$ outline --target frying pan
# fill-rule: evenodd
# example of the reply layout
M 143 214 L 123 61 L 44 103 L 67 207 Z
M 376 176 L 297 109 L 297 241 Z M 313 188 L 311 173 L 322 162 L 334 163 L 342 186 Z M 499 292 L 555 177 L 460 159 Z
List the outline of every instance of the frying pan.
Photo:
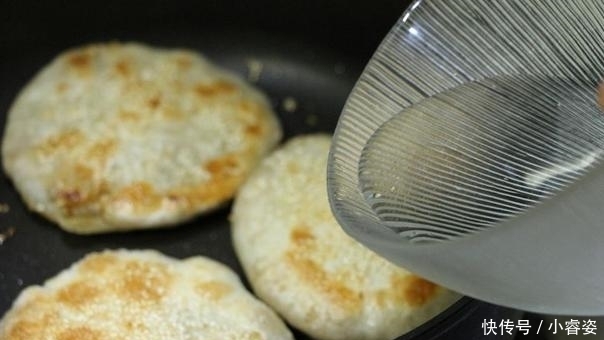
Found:
M 406 7 L 409 1 L 297 1 L 258 0 L 245 2 L 233 1 L 128 1 L 110 0 L 87 2 L 23 0 L 3 2 L 0 9 L 0 126 L 3 130 L 8 109 L 20 89 L 38 70 L 60 52 L 67 48 L 96 41 L 139 41 L 158 46 L 190 48 L 203 53 L 219 65 L 248 77 L 251 63 L 262 69 L 254 83 L 268 94 L 284 128 L 284 138 L 316 131 L 332 132 L 347 96 L 379 42 Z M 89 236 L 79 236 L 64 232 L 50 222 L 27 210 L 8 178 L 3 173 L 0 178 L 0 203 L 9 205 L 10 210 L 0 214 L 0 275 L 0 315 L 4 314 L 23 287 L 42 282 L 90 252 L 110 248 L 153 248 L 171 256 L 182 258 L 201 254 L 225 263 L 243 277 L 243 272 L 233 252 L 227 218 L 230 206 L 173 228 Z M 399 339 L 481 338 L 483 319 L 518 318 L 519 312 L 468 298 L 463 299 L 435 318 Z M 297 103 L 295 110 L 284 110 L 285 99 Z M 297 339 L 307 339 L 302 333 L 296 333 Z

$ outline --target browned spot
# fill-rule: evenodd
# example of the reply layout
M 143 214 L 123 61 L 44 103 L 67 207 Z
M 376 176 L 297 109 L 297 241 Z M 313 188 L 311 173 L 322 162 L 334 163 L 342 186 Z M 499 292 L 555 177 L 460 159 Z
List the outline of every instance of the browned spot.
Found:
M 103 141 L 98 142 L 91 146 L 87 153 L 89 157 L 100 162 L 102 164 L 106 163 L 109 156 L 116 150 L 117 144 L 116 140 L 112 139 L 108 139 Z
M 83 281 L 78 281 L 80 282 L 75 282 L 63 288 L 57 292 L 57 297 L 58 301 L 73 307 L 77 307 L 82 306 L 89 302 L 100 294 L 99 290 L 95 287 Z
M 117 73 L 121 76 L 126 77 L 130 75 L 131 71 L 131 67 L 129 63 L 125 60 L 119 60 L 121 61 L 117 61 L 114 67 Z
M 196 291 L 200 294 L 207 297 L 212 300 L 215 301 L 219 300 L 230 293 L 232 291 L 232 287 L 227 284 L 221 282 L 215 281 L 209 281 L 207 282 L 201 282 L 196 285 Z
M 179 201 L 182 197 L 180 197 L 174 194 L 169 194 L 165 197 L 170 201 L 175 202 Z
M 135 328 L 135 324 L 131 321 L 126 321 L 124 324 L 124 328 L 129 331 L 133 331 Z
M 119 115 L 119 119 L 122 121 L 128 121 L 135 122 L 140 120 L 141 116 L 138 112 L 132 111 L 121 110 L 118 115 Z
M 76 204 L 80 202 L 82 199 L 82 195 L 78 189 L 69 189 L 67 190 L 63 190 L 58 192 L 59 200 L 65 204 L 66 205 Z
M 93 175 L 93 170 L 85 165 L 77 164 L 73 167 L 73 175 L 76 176 L 76 179 L 81 182 L 85 181 L 89 181 L 92 179 Z
M 68 59 L 68 64 L 77 69 L 82 69 L 86 68 L 90 65 L 91 61 L 91 56 L 85 53 L 81 52 L 80 53 L 76 53 L 71 55 Z
M 57 340 L 99 340 L 104 337 L 99 332 L 84 326 L 69 328 L 62 332 L 58 335 Z
M 90 54 L 86 52 L 78 52 L 70 55 L 67 60 L 68 65 L 71 71 L 74 71 L 78 76 L 82 77 L 86 77 L 90 75 L 92 68 L 92 58 Z
M 312 287 L 317 290 L 322 294 L 334 305 L 338 306 L 344 310 L 354 313 L 361 309 L 363 299 L 363 295 L 347 286 L 347 282 L 351 281 L 347 276 L 336 273 L 329 273 L 315 260 L 308 255 L 317 252 L 316 238 L 308 227 L 304 225 L 298 225 L 293 228 L 290 236 L 291 246 L 285 254 L 285 259 L 302 283 Z
M 161 103 L 161 99 L 159 95 L 155 95 L 147 100 L 147 104 L 149 108 L 153 110 L 157 108 L 158 108 Z
M 306 242 L 313 241 L 315 238 L 311 231 L 310 231 L 308 227 L 304 226 L 298 226 L 293 229 L 290 235 L 290 238 L 293 243 L 299 245 Z
M 60 94 L 61 94 L 65 93 L 69 86 L 67 83 L 63 82 L 59 82 L 56 86 L 56 92 Z
M 57 151 L 69 149 L 82 142 L 86 138 L 80 131 L 75 129 L 71 129 L 57 134 L 49 137 L 41 143 L 38 147 L 40 151 L 46 154 L 57 152 Z
M 261 125 L 257 124 L 251 124 L 245 127 L 245 133 L 252 136 L 257 136 L 261 135 L 263 130 Z
M 430 300 L 438 292 L 438 286 L 435 284 L 422 278 L 412 275 L 403 277 L 394 275 L 396 276 L 391 277 L 391 284 L 394 296 L 392 297 L 397 301 L 402 302 L 412 306 L 418 307 L 423 305 Z
M 192 64 L 192 60 L 189 56 L 181 55 L 176 58 L 176 63 L 181 70 L 187 70 L 190 68 Z
M 140 303 L 155 303 L 160 301 L 167 290 L 171 281 L 171 277 L 164 265 L 158 264 L 133 261 L 129 261 L 120 272 L 121 279 L 117 284 L 118 294 L 124 298 Z
M 191 209 L 196 209 L 200 207 L 212 207 L 232 197 L 238 187 L 240 186 L 243 181 L 243 175 L 236 175 L 228 176 L 224 175 L 222 176 L 214 177 L 208 182 L 193 186 L 177 188 L 168 192 L 166 196 L 175 202 L 183 202 Z
M 231 94 L 236 91 L 236 85 L 232 83 L 225 80 L 220 80 L 213 83 L 207 84 L 198 84 L 195 88 L 195 92 L 201 97 L 207 98 L 208 97 L 212 97 L 220 95 L 224 95 Z
M 86 185 L 92 181 L 93 175 L 93 170 L 86 166 L 77 164 L 72 167 L 66 167 L 65 176 L 69 184 L 56 192 L 56 198 L 60 206 L 68 208 L 78 205 L 86 199 Z
M 54 195 L 55 200 L 57 205 L 63 209 L 64 213 L 68 216 L 92 214 L 100 209 L 99 202 L 108 192 L 108 187 L 105 182 L 94 180 L 94 170 L 88 166 L 78 164 L 71 166 L 66 166 L 62 175 L 64 179 L 62 181 Z
M 353 312 L 357 311 L 361 308 L 363 296 L 346 286 L 345 282 L 329 274 L 319 265 L 311 259 L 306 257 L 303 250 L 295 248 L 285 253 L 286 260 L 302 282 L 313 287 L 326 296 L 332 303 L 349 312 Z
M 260 340 L 264 339 L 262 335 L 259 332 L 255 331 L 251 331 L 246 333 L 242 336 L 243 339 L 248 340 Z
M 130 320 L 128 320 L 124 322 L 124 327 L 127 331 L 131 332 L 135 332 L 142 333 L 148 331 L 148 327 L 143 323 Z
M 236 155 L 230 154 L 232 155 L 226 155 L 222 157 L 214 159 L 205 163 L 205 169 L 211 173 L 212 177 L 222 177 L 227 176 L 234 173 L 238 168 L 238 161 Z
M 109 193 L 106 183 L 94 183 L 90 182 L 88 186 L 71 189 L 64 189 L 57 192 L 56 197 L 56 204 L 61 207 L 66 216 L 75 216 L 94 215 L 100 208 L 99 204 L 102 198 Z
M 173 120 L 175 119 L 179 119 L 184 117 L 184 114 L 179 110 L 173 107 L 164 107 L 161 111 L 162 114 L 165 118 Z
M 255 103 L 245 99 L 244 99 L 239 102 L 239 107 L 240 111 L 247 112 L 255 112 L 259 110 L 258 104 Z
M 212 207 L 232 197 L 236 190 L 242 183 L 245 175 L 240 166 L 240 160 L 245 156 L 235 154 L 231 154 L 214 159 L 202 164 L 203 168 L 208 171 L 211 177 L 208 181 L 197 185 L 177 187 L 165 193 L 164 197 L 174 202 L 179 202 L 185 205 L 189 208 L 195 210 L 201 207 Z
M 48 338 L 43 336 L 48 334 L 50 329 L 57 329 L 61 324 L 59 313 L 56 313 L 56 300 L 50 299 L 48 295 L 38 290 L 34 291 L 30 291 L 30 296 L 26 299 L 18 306 L 14 306 L 11 319 L 16 321 L 12 325 L 8 322 L 4 324 L 5 328 L 0 327 L 0 339 L 7 340 L 26 340 Z
M 294 174 L 296 174 L 300 172 L 300 168 L 297 162 L 288 162 L 286 166 L 287 172 L 293 175 Z
M 408 285 L 405 291 L 405 295 L 407 300 L 410 305 L 417 306 L 423 305 L 433 297 L 437 291 L 438 287 L 437 285 L 431 282 L 416 276 L 412 276 L 408 281 L 407 285 Z
M 88 257 L 82 262 L 80 266 L 80 270 L 84 273 L 89 273 L 93 274 L 98 275 L 103 273 L 113 266 L 118 262 L 118 258 L 112 254 L 102 253 L 104 254 L 95 254 Z
M 35 339 L 40 336 L 40 332 L 44 330 L 45 325 L 31 321 L 22 320 L 15 323 L 9 330 L 7 340 L 26 340 Z
M 392 303 L 396 301 L 390 301 L 389 299 L 389 295 L 386 290 L 379 290 L 375 292 L 374 296 L 377 306 L 381 309 L 385 307 L 388 303 Z
M 258 122 L 266 121 L 262 118 L 265 114 L 265 108 L 258 103 L 244 99 L 238 102 L 238 110 L 242 113 L 240 116 L 243 121 L 247 124 L 245 132 L 248 136 L 254 137 L 262 135 L 265 131 L 264 126 Z
M 115 194 L 114 199 L 116 201 L 131 204 L 135 211 L 139 212 L 156 210 L 161 204 L 162 199 L 156 192 L 152 185 L 148 182 L 140 181 L 142 182 L 137 182 L 122 188 Z

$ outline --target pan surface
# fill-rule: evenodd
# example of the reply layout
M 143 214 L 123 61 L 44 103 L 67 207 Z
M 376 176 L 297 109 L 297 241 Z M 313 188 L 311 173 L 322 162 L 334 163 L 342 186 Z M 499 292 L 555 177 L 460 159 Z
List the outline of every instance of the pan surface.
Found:
M 296 135 L 319 131 L 332 132 L 348 95 L 366 63 L 382 38 L 406 7 L 409 1 L 353 2 L 339 0 L 287 2 L 260 0 L 253 2 L 223 1 L 134 1 L 70 2 L 56 1 L 40 2 L 27 0 L 3 2 L 0 6 L 0 78 L 0 127 L 3 132 L 8 110 L 17 93 L 38 70 L 64 49 L 92 42 L 113 40 L 142 42 L 157 46 L 190 48 L 204 54 L 216 63 L 243 76 L 267 93 L 284 129 L 284 140 Z M 230 204 L 213 213 L 172 228 L 88 236 L 82 236 L 66 233 L 45 219 L 27 210 L 9 179 L 2 173 L 0 177 L 0 316 L 4 315 L 20 291 L 27 286 L 41 283 L 90 252 L 110 248 L 152 248 L 179 259 L 201 254 L 227 264 L 243 278 L 243 273 L 232 249 L 228 219 Z M 467 298 L 454 311 L 469 308 Z M 296 333 L 297 339 L 305 339 L 302 334 Z

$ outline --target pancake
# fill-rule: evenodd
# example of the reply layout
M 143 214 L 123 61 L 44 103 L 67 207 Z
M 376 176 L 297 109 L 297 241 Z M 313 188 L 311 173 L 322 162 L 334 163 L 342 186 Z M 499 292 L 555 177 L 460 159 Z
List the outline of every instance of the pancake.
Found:
M 408 332 L 445 309 L 458 299 L 459 295 L 413 274 L 388 262 L 349 237 L 340 227 L 331 213 L 326 190 L 326 169 L 331 137 L 324 135 L 311 135 L 294 138 L 261 162 L 236 196 L 231 216 L 233 242 L 237 255 L 256 294 L 294 326 L 316 339 L 391 339 Z
M 192 51 L 155 48 L 135 43 L 107 43 L 79 47 L 60 54 L 34 77 L 19 94 L 9 111 L 2 147 L 2 154 L 5 170 L 29 208 L 45 216 L 67 231 L 85 234 L 173 225 L 217 208 L 230 199 L 255 165 L 280 140 L 281 128 L 265 95 L 235 75 L 211 63 L 202 56 Z
M 265 339 L 293 339 L 291 333 L 275 313 L 245 290 L 236 274 L 220 263 L 200 256 L 181 260 L 170 258 L 155 251 L 113 250 L 88 255 L 41 286 L 27 287 L 20 295 L 0 322 L 0 339 L 7 340 L 55 339 L 60 340 L 82 339 L 95 340 L 213 339 L 217 340 L 232 339 L 260 340 Z

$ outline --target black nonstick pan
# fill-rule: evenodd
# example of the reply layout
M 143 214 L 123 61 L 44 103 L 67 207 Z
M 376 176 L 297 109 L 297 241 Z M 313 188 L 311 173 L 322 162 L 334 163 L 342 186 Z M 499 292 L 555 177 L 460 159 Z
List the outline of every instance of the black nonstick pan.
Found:
M 409 1 L 273 1 L 267 0 L 245 1 L 126 1 L 110 0 L 87 2 L 22 0 L 0 2 L 0 126 L 3 130 L 8 109 L 21 87 L 45 64 L 64 49 L 91 42 L 112 40 L 139 41 L 158 46 L 190 48 L 203 53 L 215 62 L 248 78 L 267 93 L 280 117 L 285 133 L 284 139 L 310 132 L 333 130 L 346 99 L 366 63 L 391 26 L 405 9 Z M 0 178 L 0 315 L 5 313 L 20 291 L 26 286 L 41 283 L 89 252 L 109 248 L 154 248 L 166 254 L 180 258 L 201 254 L 218 260 L 228 265 L 242 276 L 242 271 L 232 249 L 227 218 L 230 206 L 174 228 L 90 236 L 79 236 L 64 232 L 50 222 L 28 211 L 7 177 L 3 173 Z M 488 304 L 464 297 L 459 303 L 400 339 L 481 339 L 483 331 L 481 325 L 484 319 L 501 320 L 519 318 L 520 312 Z M 296 333 L 297 339 L 308 339 L 302 333 Z

